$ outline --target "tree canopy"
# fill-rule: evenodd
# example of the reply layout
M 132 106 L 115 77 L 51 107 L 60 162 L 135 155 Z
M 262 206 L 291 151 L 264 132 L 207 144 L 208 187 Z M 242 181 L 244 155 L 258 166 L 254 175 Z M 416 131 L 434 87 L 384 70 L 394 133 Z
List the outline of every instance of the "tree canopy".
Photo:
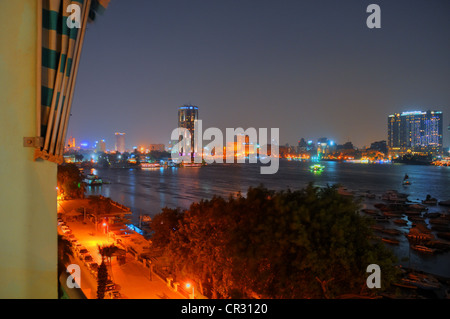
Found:
M 58 166 L 57 173 L 57 183 L 58 191 L 63 197 L 68 198 L 76 199 L 77 198 L 84 198 L 85 186 L 83 181 L 83 177 L 81 173 L 76 165 L 71 163 L 66 163 Z
M 202 293 L 211 298 L 334 298 L 344 294 L 359 294 L 366 286 L 366 280 L 369 275 L 366 271 L 368 264 L 378 264 L 382 270 L 382 288 L 387 288 L 395 275 L 394 256 L 381 242 L 372 240 L 372 233 L 369 220 L 359 214 L 359 205 L 350 197 L 340 195 L 335 187 L 318 188 L 311 184 L 302 190 L 272 191 L 263 187 L 249 188 L 245 197 L 240 195 L 226 199 L 218 197 L 192 204 L 184 213 L 166 208 L 160 215 L 155 216 L 151 225 L 157 245 L 165 247 L 166 254 L 173 261 L 177 275 L 196 281 Z

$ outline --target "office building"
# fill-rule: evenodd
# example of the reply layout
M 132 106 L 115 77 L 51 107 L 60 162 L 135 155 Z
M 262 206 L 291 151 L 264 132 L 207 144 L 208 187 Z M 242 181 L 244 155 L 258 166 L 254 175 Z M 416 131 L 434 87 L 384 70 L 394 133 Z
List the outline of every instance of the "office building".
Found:
M 194 153 L 195 129 L 194 128 L 195 120 L 198 120 L 198 106 L 190 105 L 183 105 L 178 108 L 178 128 L 184 128 L 188 130 L 190 134 L 191 138 L 191 148 L 192 158 L 196 157 Z M 181 141 L 182 137 L 180 135 L 179 140 Z M 203 146 L 199 145 L 199 149 Z
M 105 140 L 99 140 L 101 141 L 96 141 L 95 146 L 95 151 L 98 152 L 106 152 L 106 145 Z
M 394 158 L 409 153 L 423 155 L 437 155 L 442 153 L 443 141 L 443 115 L 441 111 L 407 111 L 409 112 L 396 113 L 388 116 L 388 141 L 389 155 Z
M 125 133 L 116 132 L 115 135 L 115 151 L 120 153 L 124 153 L 125 151 Z

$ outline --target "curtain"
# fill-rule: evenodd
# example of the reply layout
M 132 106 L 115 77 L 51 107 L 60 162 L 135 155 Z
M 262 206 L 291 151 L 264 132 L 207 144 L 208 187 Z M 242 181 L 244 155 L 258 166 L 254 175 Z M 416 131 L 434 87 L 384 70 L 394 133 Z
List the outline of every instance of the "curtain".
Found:
M 105 0 L 42 0 L 42 14 L 41 37 L 42 46 L 41 57 L 41 89 L 40 93 L 41 97 L 40 108 L 37 113 L 38 135 L 43 142 L 35 150 L 34 159 L 42 159 L 51 161 L 59 164 L 63 163 L 63 155 L 68 124 L 71 110 L 71 106 L 85 31 L 88 21 L 94 21 L 97 13 L 102 13 L 109 1 Z M 68 27 L 68 19 L 72 20 L 72 24 L 78 22 L 77 26 Z

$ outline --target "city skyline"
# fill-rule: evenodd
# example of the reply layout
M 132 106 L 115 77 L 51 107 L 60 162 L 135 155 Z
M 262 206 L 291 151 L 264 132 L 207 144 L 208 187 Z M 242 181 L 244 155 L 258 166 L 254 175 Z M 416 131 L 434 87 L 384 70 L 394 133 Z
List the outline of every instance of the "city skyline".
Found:
M 342 143 L 350 141 L 357 147 L 369 146 L 372 141 L 387 140 L 386 116 L 397 112 L 434 109 L 443 111 L 445 128 L 450 122 L 449 113 L 450 54 L 448 13 L 450 9 L 449 1 L 435 1 L 433 7 L 424 1 L 377 2 L 381 9 L 381 29 L 369 29 L 366 25 L 368 1 L 361 1 L 308 3 L 295 1 L 277 3 L 273 1 L 239 2 L 172 1 L 167 3 L 136 2 L 133 6 L 118 2 L 111 2 L 107 12 L 95 27 L 88 27 L 73 105 L 68 135 L 77 136 L 78 140 L 105 138 L 108 144 L 114 131 L 127 131 L 127 144 L 168 143 L 171 131 L 177 126 L 175 115 L 179 106 L 185 104 L 198 105 L 202 110 L 200 118 L 206 127 L 244 127 L 280 127 L 280 144 L 294 144 L 303 137 L 314 140 L 324 136 Z M 448 146 L 450 139 L 445 131 L 444 146 Z

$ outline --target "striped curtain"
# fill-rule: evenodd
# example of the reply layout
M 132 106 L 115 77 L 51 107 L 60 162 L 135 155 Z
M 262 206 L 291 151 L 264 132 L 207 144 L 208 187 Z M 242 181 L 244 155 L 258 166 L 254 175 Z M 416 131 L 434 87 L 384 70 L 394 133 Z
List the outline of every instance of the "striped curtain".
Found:
M 41 38 L 42 42 L 41 61 L 41 106 L 37 113 L 38 135 L 43 143 L 36 148 L 34 158 L 48 160 L 59 164 L 63 163 L 63 155 L 66 136 L 78 67 L 87 23 L 94 20 L 97 13 L 101 13 L 110 1 L 104 0 L 42 0 L 42 27 Z M 67 19 L 79 17 L 79 25 L 75 27 L 68 27 Z

